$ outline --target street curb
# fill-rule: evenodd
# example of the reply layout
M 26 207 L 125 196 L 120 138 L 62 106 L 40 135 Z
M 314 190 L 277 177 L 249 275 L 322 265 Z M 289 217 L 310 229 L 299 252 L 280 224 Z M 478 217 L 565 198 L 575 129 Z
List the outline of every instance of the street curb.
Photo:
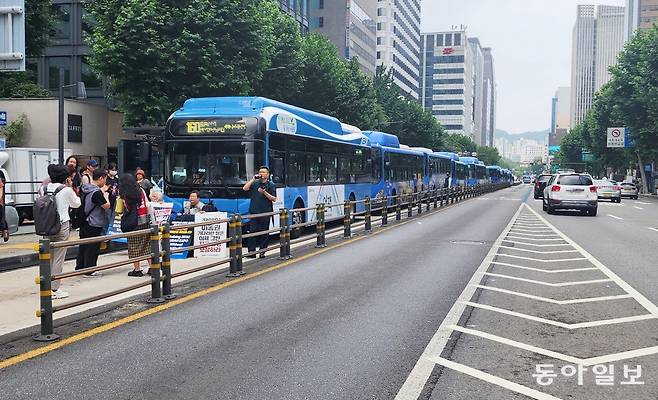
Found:
M 31 254 L 14 256 L 4 258 L 0 258 L 0 273 L 34 266 L 38 266 L 38 253 L 35 252 Z M 111 243 L 108 244 L 108 248 L 100 252 L 100 254 L 106 254 L 124 250 L 128 248 L 126 244 Z M 76 259 L 78 252 L 78 247 L 67 248 L 66 260 Z

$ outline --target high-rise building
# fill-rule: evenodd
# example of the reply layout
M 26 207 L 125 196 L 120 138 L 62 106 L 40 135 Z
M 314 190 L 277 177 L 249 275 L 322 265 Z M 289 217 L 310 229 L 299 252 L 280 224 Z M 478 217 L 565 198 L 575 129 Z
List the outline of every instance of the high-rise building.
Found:
M 309 0 L 279 0 L 281 10 L 287 13 L 293 17 L 299 23 L 302 34 L 307 34 L 309 31 L 309 8 L 308 6 Z
M 624 30 L 625 39 L 628 41 L 635 31 L 639 29 L 643 30 L 650 29 L 654 24 L 658 24 L 658 0 L 626 0 L 626 4 Z
M 551 130 L 549 134 L 549 146 L 559 146 L 561 140 L 570 128 L 570 106 L 571 96 L 569 87 L 559 87 L 556 92 L 552 100 L 552 107 Z
M 624 21 L 625 7 L 609 6 L 602 5 L 597 7 L 596 32 L 595 69 L 595 92 L 599 90 L 604 84 L 610 81 L 611 75 L 609 71 L 609 67 L 616 64 L 619 53 L 623 50 L 624 40 Z
M 377 0 L 318 0 L 311 3 L 309 14 L 311 32 L 315 31 L 326 35 L 337 48 L 339 55 L 349 59 L 356 56 L 362 70 L 370 76 L 374 76 L 377 64 L 376 55 L 376 26 Z
M 423 33 L 421 37 L 421 103 L 426 110 L 432 113 L 448 132 L 463 134 L 471 138 L 479 145 L 493 144 L 493 134 L 495 118 L 495 84 L 493 74 L 493 59 L 490 48 L 482 48 L 477 38 L 469 38 L 464 30 L 429 33 Z
M 623 49 L 624 35 L 624 7 L 608 6 L 579 5 L 577 9 L 577 19 L 573 29 L 572 44 L 571 96 L 571 123 L 573 127 L 584 119 L 592 104 L 594 93 L 610 80 L 609 66 L 615 65 L 619 54 Z
M 482 49 L 484 58 L 483 87 L 483 104 L 482 123 L 484 134 L 484 145 L 493 147 L 494 145 L 496 98 L 496 89 L 494 71 L 494 62 L 491 48 L 487 47 Z
M 572 95 L 571 106 L 571 120 L 575 126 L 584 119 L 587 112 L 591 107 L 594 90 L 595 72 L 594 74 L 596 21 L 595 14 L 595 6 L 591 5 L 579 5 L 577 8 L 577 17 L 572 36 L 572 58 L 571 81 Z
M 383 65 L 392 69 L 394 81 L 403 93 L 418 99 L 420 87 L 419 81 L 420 67 L 420 0 L 378 0 L 377 7 L 377 35 L 376 40 L 377 44 L 376 57 L 378 65 Z

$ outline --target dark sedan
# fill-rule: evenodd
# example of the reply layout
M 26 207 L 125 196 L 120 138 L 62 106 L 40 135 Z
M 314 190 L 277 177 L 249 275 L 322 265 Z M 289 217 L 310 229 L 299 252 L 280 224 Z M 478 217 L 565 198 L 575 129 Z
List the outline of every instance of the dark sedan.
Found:
M 537 199 L 543 198 L 543 192 L 546 185 L 552 175 L 548 174 L 541 174 L 536 177 L 534 185 L 534 198 Z

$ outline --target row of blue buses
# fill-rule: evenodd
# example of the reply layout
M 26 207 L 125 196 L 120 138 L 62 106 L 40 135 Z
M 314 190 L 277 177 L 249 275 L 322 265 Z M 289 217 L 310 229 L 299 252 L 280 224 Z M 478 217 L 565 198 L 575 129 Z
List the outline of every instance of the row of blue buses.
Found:
M 511 179 L 511 174 L 499 167 L 487 167 L 475 157 L 460 157 L 454 153 L 436 152 L 426 148 L 412 148 L 401 144 L 395 135 L 383 132 L 367 131 L 343 123 L 332 117 L 261 97 L 191 98 L 168 118 L 164 134 L 164 172 L 163 187 L 166 200 L 174 203 L 174 213 L 180 212 L 191 191 L 199 191 L 204 198 L 211 199 L 216 208 L 229 214 L 248 214 L 249 197 L 241 188 L 258 170 L 261 165 L 268 165 L 277 190 L 275 209 L 313 207 L 320 203 L 341 203 L 345 201 L 412 193 L 428 189 L 474 185 Z M 293 214 L 294 223 L 315 220 L 315 211 Z M 343 208 L 327 209 L 327 218 L 343 215 Z

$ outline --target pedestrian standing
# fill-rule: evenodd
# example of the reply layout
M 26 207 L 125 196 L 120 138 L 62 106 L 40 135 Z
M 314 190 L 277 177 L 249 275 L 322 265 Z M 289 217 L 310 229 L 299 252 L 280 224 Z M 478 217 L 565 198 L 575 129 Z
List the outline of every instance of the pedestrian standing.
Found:
M 257 174 L 243 186 L 243 190 L 250 193 L 250 199 L 249 214 L 255 214 L 268 213 L 273 211 L 273 204 L 276 200 L 276 185 L 269 179 L 270 173 L 268 166 L 261 166 Z M 266 216 L 262 217 L 253 217 L 250 219 L 249 228 L 250 233 L 262 232 L 268 230 L 271 216 Z M 267 248 L 269 236 L 268 234 L 262 234 L 251 238 L 248 242 L 249 253 L 255 251 L 257 245 L 260 250 Z M 260 255 L 261 258 L 265 257 L 265 252 L 261 250 Z M 255 258 L 254 254 L 251 258 Z
M 136 212 L 137 216 L 137 226 L 134 230 L 141 230 L 148 229 L 152 220 L 150 204 L 146 193 L 138 184 L 134 176 L 127 174 L 123 174 L 120 179 L 119 188 L 119 192 L 123 202 L 124 212 Z M 150 244 L 150 233 L 148 232 L 138 236 L 133 236 L 128 238 L 128 254 L 129 258 L 133 258 L 145 256 L 151 253 Z M 143 273 L 140 267 L 140 262 L 133 262 L 133 270 L 128 273 L 129 276 L 136 277 L 142 277 Z M 150 260 L 146 260 L 150 265 Z
M 197 214 L 203 212 L 204 203 L 200 201 L 199 194 L 197 191 L 192 191 L 190 194 L 187 202 L 184 202 L 184 206 L 183 215 L 193 216 Z
M 81 173 L 81 183 L 82 185 L 87 184 L 91 184 L 93 180 L 93 174 L 95 170 L 97 170 L 98 166 L 98 162 L 94 159 L 90 159 L 87 163 L 86 169 Z
M 48 237 L 51 243 L 68 240 L 70 233 L 70 221 L 69 208 L 77 208 L 81 206 L 81 202 L 72 187 L 73 183 L 68 167 L 61 165 L 54 165 L 49 171 L 50 182 L 45 189 L 45 193 L 55 193 L 55 202 L 57 211 L 60 221 L 60 230 L 54 235 Z M 62 272 L 67 248 L 63 247 L 52 249 L 51 275 L 55 275 Z M 70 296 L 66 291 L 59 289 L 61 280 L 52 280 L 52 299 L 62 299 Z
M 146 179 L 146 177 L 145 173 L 142 169 L 138 168 L 135 173 L 135 177 L 138 185 L 144 190 L 147 196 L 148 197 L 153 186 L 150 180 Z
M 80 239 L 97 237 L 101 236 L 103 230 L 107 225 L 106 210 L 110 208 L 109 197 L 106 185 L 106 172 L 100 169 L 96 169 L 92 174 L 92 182 L 87 184 L 83 184 L 81 188 L 81 199 L 84 217 L 81 222 L 80 235 Z M 80 245 L 76 263 L 76 270 L 88 268 L 96 266 L 100 248 L 100 243 L 92 243 Z M 98 272 L 94 272 L 84 275 L 88 277 L 97 277 L 102 275 Z
M 82 183 L 81 181 L 81 177 L 78 170 L 79 166 L 78 159 L 74 156 L 69 156 L 66 161 L 66 165 L 73 170 L 73 180 L 72 187 L 75 192 L 79 195 L 80 187 Z
M 444 188 L 449 188 L 450 186 L 450 173 L 448 172 L 444 181 Z

